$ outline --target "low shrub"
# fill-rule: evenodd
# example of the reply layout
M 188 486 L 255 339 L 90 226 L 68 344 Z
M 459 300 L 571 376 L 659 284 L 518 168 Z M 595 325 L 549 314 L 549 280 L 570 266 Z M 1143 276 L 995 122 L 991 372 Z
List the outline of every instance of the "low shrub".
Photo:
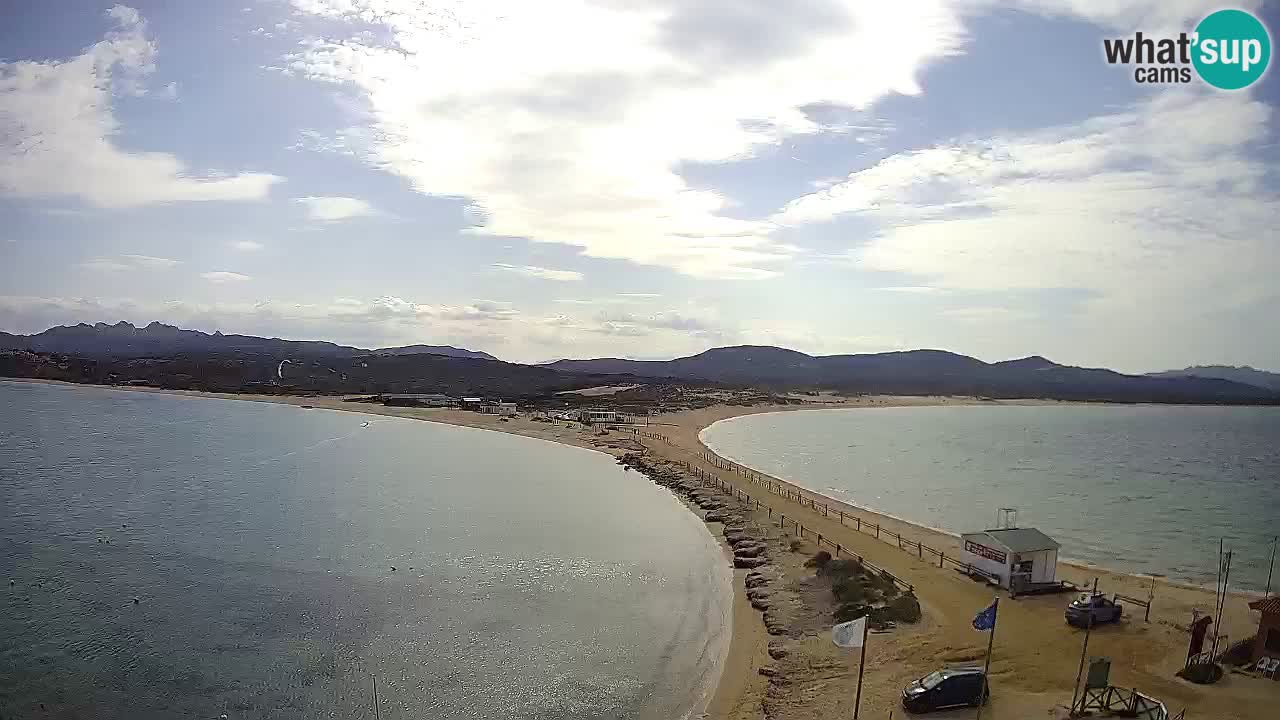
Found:
M 815 567 L 821 572 L 832 561 L 832 557 L 828 551 L 820 550 L 809 560 L 804 564 L 808 567 Z
M 922 616 L 921 609 L 917 598 L 909 592 L 901 595 L 888 602 L 883 609 L 884 619 L 900 622 L 913 623 L 918 622 Z

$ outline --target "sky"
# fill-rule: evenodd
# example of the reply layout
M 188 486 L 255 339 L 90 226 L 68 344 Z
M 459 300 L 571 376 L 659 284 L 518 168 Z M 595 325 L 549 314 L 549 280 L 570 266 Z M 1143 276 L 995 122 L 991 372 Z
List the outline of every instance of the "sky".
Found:
M 451 344 L 526 363 L 573 357 L 670 358 L 724 345 L 772 344 L 820 355 L 938 347 L 992 361 L 1039 354 L 1063 363 L 1139 372 L 1203 364 L 1246 364 L 1280 372 L 1280 119 L 1280 74 L 1273 71 L 1245 90 L 1226 93 L 1203 83 L 1148 85 L 1103 59 L 1102 39 L 1189 30 L 1219 4 L 1185 0 L 790 0 L 279 0 L 115 5 L 77 0 L 65 3 L 8 3 L 0 30 L 0 329 L 29 334 L 57 324 L 128 321 L 379 347 L 414 343 Z M 1235 4 L 1260 16 L 1275 35 L 1280 8 Z

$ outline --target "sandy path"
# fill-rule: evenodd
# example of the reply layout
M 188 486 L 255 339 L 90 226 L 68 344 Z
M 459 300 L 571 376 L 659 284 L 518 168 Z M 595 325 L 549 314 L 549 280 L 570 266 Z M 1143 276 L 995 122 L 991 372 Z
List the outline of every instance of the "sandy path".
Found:
M 868 653 L 868 683 L 864 688 L 864 713 L 868 717 L 886 717 L 905 681 L 949 661 L 982 660 L 987 636 L 969 627 L 973 615 L 992 600 L 993 591 L 916 554 L 841 524 L 834 511 L 838 506 L 886 529 L 945 552 L 959 552 L 957 537 L 866 511 L 799 488 L 777 478 L 763 476 L 832 509 L 827 514 L 770 492 L 738 473 L 718 469 L 698 457 L 708 451 L 697 438 L 701 429 L 716 421 L 743 414 L 796 408 L 716 408 L 665 415 L 662 426 L 650 428 L 667 436 L 672 444 L 645 440 L 656 455 L 694 463 L 804 525 L 913 583 L 936 628 L 926 636 L 911 634 L 889 636 Z M 1280 684 L 1231 674 L 1212 687 L 1195 686 L 1173 677 L 1186 652 L 1187 634 L 1183 629 L 1194 609 L 1211 610 L 1213 592 L 1157 581 L 1151 623 L 1143 623 L 1141 615 L 1093 633 L 1088 653 L 1112 658 L 1112 684 L 1138 688 L 1163 700 L 1175 712 L 1186 706 L 1190 717 L 1263 718 L 1264 708 L 1280 699 Z M 1082 632 L 1065 627 L 1061 612 L 1070 598 L 1065 595 L 1008 599 L 1005 593 L 992 665 L 993 702 L 985 718 L 1043 717 L 1056 707 L 1069 704 L 1081 649 Z M 1083 584 L 1098 576 L 1100 589 L 1146 598 L 1151 579 L 1065 564 L 1059 566 L 1059 576 Z M 1248 595 L 1233 594 L 1225 612 L 1225 631 L 1234 639 L 1250 634 L 1257 628 L 1257 614 L 1247 608 Z M 846 403 L 848 407 L 929 404 L 964 404 L 976 401 L 945 398 L 865 398 Z M 822 699 L 798 697 L 795 717 L 838 717 Z M 829 643 L 813 643 L 814 661 L 830 657 Z

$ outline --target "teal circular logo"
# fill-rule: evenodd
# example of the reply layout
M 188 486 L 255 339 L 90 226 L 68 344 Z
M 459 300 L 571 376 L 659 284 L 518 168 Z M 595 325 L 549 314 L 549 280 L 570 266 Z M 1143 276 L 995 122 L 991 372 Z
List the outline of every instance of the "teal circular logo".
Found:
M 1250 13 L 1235 9 L 1218 10 L 1204 18 L 1196 28 L 1196 37 L 1192 60 L 1197 71 L 1203 80 L 1214 87 L 1225 90 L 1243 89 L 1256 81 L 1265 73 L 1271 54 L 1271 39 L 1264 25 Z

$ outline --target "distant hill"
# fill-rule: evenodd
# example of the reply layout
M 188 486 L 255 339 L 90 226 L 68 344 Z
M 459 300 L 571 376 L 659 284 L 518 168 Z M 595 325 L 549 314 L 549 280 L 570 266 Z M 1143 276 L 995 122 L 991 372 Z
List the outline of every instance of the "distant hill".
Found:
M 93 384 L 140 384 L 166 388 L 224 392 L 248 392 L 272 394 L 318 393 L 323 394 L 440 393 L 516 399 L 554 396 L 556 392 L 596 386 L 617 380 L 617 376 L 572 373 L 493 360 L 451 357 L 435 354 L 294 355 L 280 373 L 280 356 L 272 353 L 183 353 L 162 357 L 111 357 L 95 358 L 18 350 L 0 350 L 0 376 L 50 379 Z
M 364 349 L 320 341 L 297 341 L 215 332 L 210 334 L 155 322 L 140 328 L 125 321 L 112 324 L 101 323 L 54 327 L 34 335 L 16 335 L 0 332 L 0 349 L 19 349 L 92 358 L 124 358 L 169 356 L 184 353 L 254 354 L 261 353 L 287 355 L 348 357 L 371 352 Z M 432 354 L 494 360 L 492 355 L 446 346 L 412 345 L 375 351 L 380 354 Z
M 1210 366 L 1194 366 L 1179 370 L 1172 370 L 1147 374 L 1151 377 L 1170 378 L 1180 378 L 1191 377 L 1223 379 L 1251 385 L 1276 391 L 1280 391 L 1280 373 L 1258 370 L 1248 366 L 1228 366 L 1212 365 Z
M 191 331 L 155 322 L 141 328 L 123 323 L 56 327 L 30 336 L 0 333 L 0 375 L 55 378 L 84 382 L 141 382 L 167 387 L 275 392 L 377 393 L 386 392 L 494 393 L 526 397 L 569 389 L 624 383 L 714 384 L 780 390 L 827 389 L 850 394 L 955 395 L 1000 398 L 1043 398 L 1090 401 L 1216 403 L 1280 403 L 1280 375 L 1244 368 L 1196 368 L 1152 375 L 1126 375 L 1111 370 L 1061 365 L 1039 356 L 989 363 L 964 355 L 933 349 L 881 353 L 816 356 L 772 346 L 719 347 L 692 356 L 663 361 L 639 361 L 614 358 L 566 360 L 535 366 L 502 362 L 487 354 L 445 346 L 411 345 L 373 351 L 330 343 Z M 283 383 L 276 375 L 281 359 L 290 359 Z
M 1126 375 L 1105 369 L 1080 368 L 1058 364 L 1038 356 L 995 363 L 940 350 L 919 350 L 885 353 L 815 356 L 771 346 L 741 346 L 712 349 L 697 355 L 666 361 L 634 361 L 611 358 L 596 360 L 560 360 L 546 367 L 575 372 L 614 373 L 783 388 L 828 388 L 850 393 L 964 395 L 1008 398 L 1022 397 L 1133 402 L 1280 402 L 1280 391 L 1265 389 L 1227 379 L 1196 377 L 1159 377 Z
M 382 355 L 397 355 L 432 354 L 453 357 L 493 360 L 499 360 L 495 356 L 481 351 L 475 351 L 449 346 L 440 346 L 416 344 L 412 345 L 375 349 L 374 353 Z

